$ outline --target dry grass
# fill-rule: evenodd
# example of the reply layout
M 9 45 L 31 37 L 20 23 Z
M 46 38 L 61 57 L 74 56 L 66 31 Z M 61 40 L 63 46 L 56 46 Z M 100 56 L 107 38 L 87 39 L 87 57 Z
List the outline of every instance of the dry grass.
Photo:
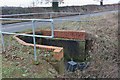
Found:
M 40 54 L 41 54 L 41 53 L 45 54 L 45 50 L 44 53 L 43 52 L 41 49 L 37 49 L 38 62 L 39 60 L 40 64 L 38 65 L 34 65 L 33 62 L 34 60 L 33 49 L 32 47 L 24 46 L 20 44 L 14 39 L 13 40 L 13 36 L 11 35 L 6 35 L 4 36 L 5 44 L 6 52 L 2 54 L 2 77 L 5 78 L 35 78 L 33 77 L 38 78 L 53 78 L 57 73 L 55 69 L 46 61 L 43 59 L 42 58 Z
M 0 79 L 2 79 L 2 55 L 0 53 Z
M 0 53 L 0 74 L 0 79 L 2 79 L 2 56 Z M 1 49 L 2 47 L 1 42 L 0 40 L 0 52 L 1 53 L 2 53 Z M 1 40 L 1 37 L 0 39 Z
M 93 49 L 89 50 L 89 53 L 92 59 L 91 62 L 90 67 L 82 72 L 81 71 L 76 72 L 76 76 L 74 73 L 75 76 L 72 77 L 78 76 L 76 77 L 82 77 L 99 78 L 118 78 L 118 67 L 117 63 L 118 49 L 118 34 L 117 36 L 118 30 L 118 17 L 117 13 L 110 13 L 112 14 L 108 14 L 101 16 L 89 18 L 86 19 L 89 20 L 93 20 L 93 22 L 75 22 L 67 23 L 67 24 L 60 27 L 61 26 L 57 25 L 56 29 L 73 30 L 79 31 L 80 30 L 85 30 L 85 31 L 90 33 L 95 38 L 92 38 L 93 42 L 92 44 L 93 44 L 92 48 Z M 81 74 L 82 73 L 82 76 Z

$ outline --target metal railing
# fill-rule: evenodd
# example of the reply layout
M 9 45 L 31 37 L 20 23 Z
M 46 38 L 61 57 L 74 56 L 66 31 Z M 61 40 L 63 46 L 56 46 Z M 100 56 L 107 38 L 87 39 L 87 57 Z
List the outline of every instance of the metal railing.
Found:
M 11 34 L 9 35 L 13 34 L 11 35 L 17 35 L 28 36 L 33 37 L 34 47 L 34 60 L 37 61 L 36 47 L 36 39 L 34 38 L 39 37 L 43 38 L 41 37 L 47 38 L 53 38 L 54 36 L 54 27 L 53 20 L 51 19 L 25 19 L 11 18 L 0 18 L 0 21 L 5 20 L 18 20 L 27 21 L 31 21 L 32 23 L 32 30 L 33 34 L 22 34 L 18 33 L 6 32 L 2 31 L 2 26 L 0 23 L 0 33 L 2 45 L 2 51 L 6 51 L 5 50 L 4 38 L 3 34 Z M 35 30 L 36 22 L 39 22 L 37 21 L 44 22 L 50 22 L 51 24 L 51 36 L 35 35 Z
M 53 19 L 55 21 L 70 21 L 83 22 L 90 22 L 90 20 L 86 21 L 88 20 L 82 20 L 78 19 L 80 20 L 72 19 L 64 19 L 60 16 L 57 16 L 62 18 L 58 19 L 54 18 L 54 16 L 52 15 L 56 14 L 54 15 L 59 14 L 66 15 L 67 16 L 76 15 L 81 16 L 79 15 L 84 15 L 82 13 L 78 12 L 43 12 L 41 13 L 32 13 L 18 14 L 4 15 L 0 15 L 0 17 L 11 17 L 24 16 L 37 15 L 44 15 L 42 14 L 46 15 L 50 15 L 48 16 L 50 17 L 47 19 L 42 19 L 45 20 L 49 20 L 49 18 L 51 19 Z M 13 18 L 4 18 L 4 20 L 9 20 L 7 19 L 14 20 L 21 20 L 26 21 L 29 20 L 27 21 L 32 20 L 34 19 L 24 19 L 24 20 L 20 18 L 19 19 Z M 34 20 L 38 20 L 40 19 L 36 19 Z M 89 13 L 88 16 L 90 16 Z M 66 17 L 64 16 L 62 16 L 64 17 Z
M 2 24 L 0 27 L 0 32 L 2 44 L 2 48 L 3 52 L 5 49 L 4 42 L 4 38 L 3 34 L 19 35 L 24 36 L 28 36 L 33 37 L 34 47 L 34 57 L 35 61 L 37 61 L 36 48 L 36 42 L 35 37 L 40 37 L 49 38 L 53 38 L 54 36 L 54 21 L 70 21 L 83 22 L 87 22 L 85 19 L 84 21 L 79 19 L 80 20 L 68 19 L 61 19 L 63 18 L 59 19 L 53 19 L 53 16 L 51 15 L 55 14 L 59 14 L 57 13 L 62 14 L 78 14 L 80 17 L 80 13 L 76 13 L 68 12 L 70 13 L 62 12 L 47 12 L 49 13 L 45 12 L 47 13 L 34 13 L 20 14 L 5 15 L 0 15 L 0 17 L 8 17 L 12 16 L 10 17 L 15 16 L 19 16 L 22 15 L 22 16 L 26 15 L 24 16 L 28 15 L 43 14 L 50 14 L 50 19 L 28 19 L 14 18 L 0 18 L 0 22 L 2 20 L 10 20 L 25 21 L 31 21 L 32 23 L 32 30 L 33 34 L 32 35 L 28 34 L 25 34 L 21 33 L 23 34 L 18 33 L 6 32 L 2 31 Z M 35 34 L 35 30 L 36 22 L 40 22 L 38 21 L 43 22 L 50 22 L 51 24 L 51 36 L 36 35 Z
M 67 14 L 71 15 L 69 14 L 73 15 L 78 14 L 79 15 L 83 13 L 76 12 L 72 13 L 74 12 L 43 12 L 41 13 L 30 13 L 20 14 L 16 14 L 4 15 L 0 15 L 0 17 L 7 17 L 20 16 L 26 16 L 35 15 L 48 14 L 52 15 L 53 14 Z

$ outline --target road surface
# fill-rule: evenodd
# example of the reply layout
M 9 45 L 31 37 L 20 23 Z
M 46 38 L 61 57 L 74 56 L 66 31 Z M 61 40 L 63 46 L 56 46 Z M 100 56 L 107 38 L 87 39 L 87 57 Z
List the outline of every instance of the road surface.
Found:
M 2 31 L 9 32 L 18 32 L 28 29 L 32 28 L 32 22 L 20 22 L 22 23 L 18 23 L 10 24 L 2 25 Z M 116 11 L 106 11 L 108 12 L 104 12 L 89 14 L 82 15 L 70 16 L 64 17 L 54 18 L 54 24 L 62 23 L 66 21 L 64 20 L 62 21 L 60 20 L 57 19 L 62 19 L 73 20 L 80 20 L 80 18 L 90 17 L 104 15 L 105 14 L 118 12 Z M 50 22 L 49 24 L 45 22 L 37 22 L 36 24 L 36 28 L 41 26 L 42 24 L 42 26 L 45 25 L 43 26 L 50 25 Z

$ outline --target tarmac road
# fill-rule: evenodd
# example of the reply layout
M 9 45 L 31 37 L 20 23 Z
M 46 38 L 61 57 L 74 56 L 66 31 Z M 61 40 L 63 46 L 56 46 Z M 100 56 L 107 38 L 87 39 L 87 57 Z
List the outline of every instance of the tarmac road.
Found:
M 8 24 L 2 25 L 2 31 L 7 32 L 18 32 L 28 29 L 32 28 L 32 22 L 20 22 L 22 23 L 18 23 Z M 105 14 L 118 12 L 116 11 L 108 11 L 106 12 L 102 12 L 89 14 L 79 15 L 73 16 L 61 17 L 52 19 L 54 20 L 54 24 L 62 23 L 68 20 L 71 20 L 75 21 L 76 20 L 80 20 L 80 18 L 90 17 L 104 15 Z M 35 28 L 40 27 L 42 24 L 42 26 L 45 25 L 46 26 L 47 25 L 51 25 L 49 23 L 43 22 L 38 22 L 37 21 L 36 26 Z M 62 20 L 58 20 L 60 19 L 64 19 Z M 67 20 L 63 20 L 66 19 L 67 19 Z

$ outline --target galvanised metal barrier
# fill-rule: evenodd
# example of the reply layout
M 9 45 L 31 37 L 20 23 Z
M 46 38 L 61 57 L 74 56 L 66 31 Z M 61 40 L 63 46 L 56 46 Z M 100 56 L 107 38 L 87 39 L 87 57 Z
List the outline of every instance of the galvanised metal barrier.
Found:
M 5 50 L 4 38 L 3 34 L 17 35 L 28 36 L 33 37 L 34 47 L 34 60 L 37 61 L 36 47 L 36 42 L 35 38 L 38 37 L 51 38 L 55 37 L 54 36 L 54 28 L 53 19 L 26 19 L 12 18 L 0 18 L 0 21 L 5 20 L 16 20 L 20 21 L 18 20 L 27 21 L 31 21 L 32 23 L 32 30 L 33 34 L 32 35 L 30 34 L 22 34 L 18 33 L 6 32 L 2 31 L 2 26 L 0 23 L 0 31 L 2 46 L 2 51 L 6 51 Z M 35 35 L 35 30 L 36 22 L 40 22 L 38 21 L 43 22 L 50 22 L 51 24 L 51 36 Z
M 36 48 L 36 44 L 35 37 L 40 37 L 49 38 L 53 38 L 54 36 L 54 23 L 53 25 L 54 21 L 69 21 L 84 22 L 90 22 L 85 20 L 79 20 L 81 19 L 78 20 L 74 19 L 76 20 L 72 19 L 61 19 L 63 18 L 59 19 L 53 19 L 53 16 L 51 15 L 56 14 L 69 14 L 80 15 L 78 16 L 82 15 L 79 13 L 65 12 L 46 12 L 44 13 L 32 13 L 22 14 L 18 14 L 4 15 L 0 15 L 0 17 L 6 17 L 21 16 L 26 16 L 27 14 L 27 16 L 31 15 L 42 14 L 50 14 L 50 19 L 28 19 L 14 18 L 0 18 L 0 21 L 5 20 L 10 20 L 25 21 L 31 21 L 32 23 L 32 27 L 33 35 L 27 34 L 22 34 L 16 33 L 6 32 L 2 31 L 2 24 L 0 24 L 0 33 L 2 45 L 2 51 L 5 51 L 4 40 L 4 38 L 3 34 L 7 34 L 16 35 L 28 36 L 33 37 L 34 45 L 34 57 L 35 61 L 37 61 Z M 50 22 L 51 24 L 51 36 L 36 35 L 35 34 L 35 30 L 36 22 Z
M 71 12 L 43 12 L 41 13 L 29 13 L 21 14 L 17 14 L 5 15 L 0 15 L 0 17 L 7 17 L 20 16 L 27 16 L 34 15 L 47 14 L 51 14 L 49 15 L 56 14 L 67 14 L 71 15 L 69 14 L 73 15 L 77 14 L 80 15 L 82 13 L 74 12 L 75 13 Z
M 82 13 L 78 12 L 43 12 L 41 13 L 30 13 L 20 14 L 16 14 L 4 15 L 0 15 L 0 17 L 5 17 L 8 19 L 7 17 L 15 17 L 20 16 L 24 16 L 37 15 L 43 15 L 41 14 L 49 15 L 49 17 L 50 19 L 54 19 L 54 21 L 70 21 L 83 22 L 90 22 L 86 20 L 82 20 L 78 19 L 80 20 L 76 19 L 78 20 L 74 19 L 63 19 L 62 17 L 58 19 L 54 18 L 53 18 L 53 14 L 54 15 L 58 14 L 67 15 L 63 17 L 69 16 L 72 15 L 78 15 L 79 16 L 84 15 Z M 88 16 L 90 16 L 89 13 Z M 60 16 L 59 15 L 59 17 L 60 17 Z M 4 18 L 4 19 L 5 19 L 6 18 Z M 9 18 L 9 19 L 10 19 L 11 18 Z M 21 18 L 20 17 L 20 19 L 21 19 Z M 14 19 L 13 18 L 13 20 L 14 20 Z M 27 19 L 26 18 L 26 20 L 27 20 Z M 45 20 L 45 19 L 44 18 L 44 20 Z
M 49 15 L 49 18 L 52 19 L 53 19 L 53 15 L 58 15 L 56 14 L 60 15 L 58 14 L 64 15 L 64 18 L 66 14 L 66 16 L 75 15 L 81 15 L 83 13 L 76 12 L 72 13 L 74 12 L 42 12 L 40 13 L 30 13 L 20 14 L 16 14 L 4 15 L 0 15 L 0 17 L 6 18 L 11 17 L 17 17 L 22 16 L 26 16 L 39 15 L 44 15 L 42 14 L 47 15 Z M 56 19 L 57 20 L 61 20 L 59 21 L 65 20 L 66 21 L 70 21 L 70 19 L 62 19 L 63 18 L 60 16 L 57 17 L 61 17 L 61 19 Z M 72 21 L 73 21 L 73 20 L 72 19 Z

